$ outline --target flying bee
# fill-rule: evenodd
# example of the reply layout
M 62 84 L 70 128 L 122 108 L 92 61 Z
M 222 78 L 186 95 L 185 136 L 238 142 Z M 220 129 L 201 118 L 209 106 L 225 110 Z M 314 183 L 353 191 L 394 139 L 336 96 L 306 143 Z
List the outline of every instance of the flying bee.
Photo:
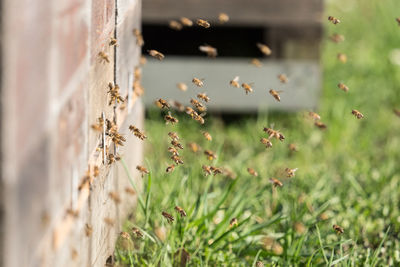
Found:
M 345 38 L 344 37 L 344 36 L 336 33 L 334 34 L 331 36 L 330 35 L 330 40 L 335 43 L 338 43 L 343 42 Z
M 209 150 L 205 150 L 204 153 L 207 157 L 207 159 L 211 161 L 212 160 L 216 159 L 217 157 L 213 151 Z
M 170 106 L 167 101 L 161 98 L 157 99 L 159 100 L 156 100 L 155 104 L 161 109 L 165 108 L 168 109 L 170 108 Z
M 218 174 L 221 174 L 223 172 L 222 169 L 214 166 L 210 166 L 211 171 L 212 171 L 214 176 Z
M 103 62 L 110 63 L 110 59 L 108 55 L 108 54 L 102 51 L 98 53 L 98 55 Z
M 205 122 L 203 117 L 202 116 L 202 115 L 195 114 L 193 117 L 193 119 L 197 121 L 201 124 L 205 124 L 203 123 Z
M 396 20 L 399 26 L 400 26 L 400 17 L 396 18 Z
M 112 37 L 110 39 L 109 46 L 118 46 L 118 44 L 117 39 L 116 39 Z
M 278 78 L 281 83 L 288 83 L 288 77 L 284 74 L 280 74 L 279 73 Z
M 142 177 L 146 174 L 150 174 L 149 173 L 148 169 L 143 166 L 139 165 L 138 166 L 137 164 L 136 169 L 141 173 Z
M 166 173 L 169 173 L 173 171 L 175 167 L 175 165 L 173 164 L 171 165 L 169 165 L 166 169 Z
M 174 221 L 174 217 L 170 214 L 164 211 L 163 210 L 162 215 L 165 219 L 166 218 L 168 223 L 172 223 Z
M 261 43 L 258 43 L 256 44 L 259 49 L 263 54 L 267 56 L 271 55 L 272 52 L 270 48 L 266 45 Z
M 177 88 L 182 91 L 187 91 L 188 87 L 185 83 L 181 82 L 179 83 L 177 83 Z
M 192 80 L 192 84 L 193 82 L 196 86 L 200 87 L 204 86 L 204 79 L 193 78 Z
M 242 83 L 241 87 L 242 85 L 242 87 L 245 91 L 246 95 L 249 93 L 253 92 L 253 89 L 250 84 L 246 83 Z
M 295 173 L 298 169 L 298 168 L 293 169 L 287 168 L 285 168 L 285 172 L 286 172 L 288 178 L 294 177 Z
M 269 94 L 273 96 L 279 103 L 281 99 L 279 93 L 283 91 L 277 91 L 273 89 L 270 89 L 269 92 Z
M 183 160 L 178 156 L 176 155 L 172 155 L 171 158 L 175 163 L 176 165 L 183 164 L 184 164 Z
M 132 125 L 130 125 L 129 128 L 130 132 L 131 130 L 135 136 L 142 140 L 148 139 L 147 138 L 147 136 L 136 127 Z
M 333 226 L 333 230 L 339 235 L 344 233 L 344 229 L 338 225 L 334 224 Z
M 198 25 L 205 28 L 209 28 L 211 26 L 209 22 L 205 20 L 201 19 L 198 19 L 196 23 L 198 24 L 196 25 Z
M 172 140 L 178 141 L 180 139 L 177 133 L 175 132 L 169 132 L 168 135 Z
M 327 128 L 327 125 L 319 121 L 316 121 L 314 124 L 315 126 L 323 130 Z
M 198 115 L 196 111 L 192 108 L 188 106 L 188 107 L 185 108 L 185 112 L 193 118 L 195 115 Z
M 180 20 L 180 21 L 184 27 L 185 26 L 189 27 L 193 26 L 193 24 L 192 20 L 188 19 L 190 18 L 185 17 L 181 17 Z
M 136 41 L 137 45 L 141 47 L 142 45 L 143 47 L 144 43 L 143 37 L 140 31 L 141 30 L 135 29 L 134 28 L 133 33 L 136 38 Z
M 198 98 L 206 102 L 209 102 L 210 100 L 210 98 L 204 93 L 199 93 L 198 95 L 197 93 L 197 98 Z
M 255 58 L 254 57 L 251 61 L 251 64 L 257 67 L 261 67 L 262 65 L 261 61 L 259 59 Z
M 191 98 L 190 102 L 199 112 L 203 112 L 207 110 L 205 106 L 206 105 L 204 105 L 197 100 L 192 98 Z
M 252 168 L 247 168 L 248 173 L 253 176 L 257 177 L 258 175 L 257 171 L 256 171 Z
M 180 143 L 175 140 L 172 140 L 171 143 L 174 147 L 181 149 L 183 149 L 183 147 Z
M 221 24 L 225 23 L 229 21 L 229 16 L 225 13 L 219 13 L 218 18 L 218 19 Z
M 337 55 L 337 59 L 342 63 L 346 63 L 347 61 L 347 55 L 343 53 L 338 53 Z
M 288 147 L 291 152 L 297 152 L 298 150 L 296 145 L 292 143 L 288 145 Z
M 160 52 L 156 50 L 148 50 L 149 55 L 161 61 L 162 60 L 163 60 L 165 56 Z
M 272 147 L 272 143 L 269 139 L 265 138 L 261 138 L 260 141 L 260 142 L 266 146 L 266 148 L 270 148 Z
M 233 226 L 238 226 L 238 222 L 237 218 L 233 218 L 232 220 L 231 218 L 230 225 L 229 224 L 230 228 L 235 227 Z
M 85 226 L 85 233 L 87 237 L 90 237 L 92 235 L 93 229 L 93 228 L 90 224 L 86 223 Z
M 202 168 L 203 170 L 205 175 L 207 176 L 212 174 L 211 166 L 203 165 L 202 164 Z
M 178 150 L 174 147 L 168 147 L 168 152 L 169 152 L 173 155 L 179 156 L 179 154 Z
M 203 132 L 203 136 L 207 139 L 205 140 L 212 141 L 212 136 L 207 132 Z
M 133 226 L 132 231 L 133 235 L 137 238 L 142 238 L 143 236 L 143 234 L 138 228 L 134 227 Z
M 175 206 L 175 208 L 174 209 L 179 213 L 181 217 L 186 217 L 187 215 L 185 211 L 180 207 L 179 206 Z
M 344 92 L 348 92 L 349 91 L 349 87 L 343 83 L 340 83 L 337 85 L 339 89 L 343 90 Z
M 283 141 L 285 138 L 283 134 L 277 130 L 275 130 L 271 128 L 264 127 L 263 131 L 267 133 L 269 136 L 269 138 L 273 137 L 280 140 L 281 141 Z
M 119 204 L 121 201 L 121 199 L 118 193 L 116 192 L 109 192 L 109 197 L 117 204 Z
M 173 105 L 175 109 L 181 112 L 183 112 L 185 110 L 185 106 L 179 102 L 177 101 L 173 101 Z
M 275 178 L 270 178 L 270 182 L 272 183 L 274 187 L 278 187 L 276 186 L 282 187 L 283 185 L 283 183 L 277 179 Z
M 181 23 L 175 20 L 171 20 L 170 22 L 169 20 L 169 27 L 174 30 L 178 31 L 182 30 L 183 26 Z
M 130 234 L 127 232 L 122 231 L 121 233 L 120 231 L 120 236 L 124 239 L 125 239 L 129 240 L 130 238 Z
M 393 111 L 396 116 L 400 117 L 400 109 L 398 109 L 394 108 Z
M 328 16 L 328 20 L 330 21 L 335 25 L 341 22 L 340 21 L 340 20 L 332 16 Z
M 364 115 L 360 112 L 359 111 L 354 109 L 353 111 L 352 109 L 352 113 L 357 119 L 361 119 L 364 118 Z
M 311 112 L 308 112 L 309 117 L 314 120 L 317 121 L 321 119 L 320 115 L 314 112 L 310 111 Z
M 230 81 L 230 85 L 234 87 L 238 88 L 240 87 L 239 80 L 239 76 L 237 76 L 232 80 Z
M 199 145 L 195 144 L 197 143 L 191 142 L 193 143 L 189 143 L 188 145 L 192 152 L 197 153 L 200 149 Z
M 92 124 L 91 127 L 92 129 L 96 131 L 101 132 L 103 131 L 104 121 L 102 117 L 100 117 L 97 119 L 97 123 L 96 124 Z
M 217 50 L 216 48 L 209 45 L 201 45 L 203 46 L 199 46 L 199 50 L 202 52 L 206 53 L 208 57 L 210 57 L 214 58 L 218 55 Z

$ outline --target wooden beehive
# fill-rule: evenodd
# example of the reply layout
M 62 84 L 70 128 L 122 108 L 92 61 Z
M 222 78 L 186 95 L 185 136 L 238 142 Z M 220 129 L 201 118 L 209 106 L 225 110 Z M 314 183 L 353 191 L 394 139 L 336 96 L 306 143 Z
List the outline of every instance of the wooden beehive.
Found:
M 252 112 L 262 109 L 290 109 L 315 108 L 318 101 L 321 78 L 319 46 L 322 34 L 322 21 L 323 4 L 322 0 L 283 0 L 279 1 L 269 0 L 256 0 L 252 1 L 240 0 L 195 0 L 177 1 L 148 0 L 143 3 L 143 31 L 146 42 L 144 49 L 156 49 L 167 54 L 162 63 L 150 59 L 145 68 L 143 83 L 146 89 L 145 104 L 150 105 L 159 97 L 177 100 L 185 104 L 189 104 L 189 99 L 199 92 L 207 92 L 212 100 L 208 105 L 210 109 L 224 111 Z M 168 29 L 169 20 L 178 20 L 183 16 L 195 21 L 199 18 L 207 20 L 211 23 L 211 28 L 205 29 L 200 27 L 184 28 L 180 31 Z M 241 82 L 254 83 L 254 93 L 244 97 L 244 90 L 231 88 L 228 82 L 239 75 Z M 217 48 L 219 56 L 215 59 L 208 58 L 198 50 L 198 45 L 208 44 Z M 272 49 L 272 55 L 264 58 L 256 46 L 256 42 L 265 43 Z M 283 91 L 280 104 L 267 94 L 270 88 Z M 190 85 L 193 77 L 204 78 L 205 88 L 198 89 Z M 218 15 L 222 11 L 230 16 L 230 21 L 222 25 L 218 20 Z M 276 76 L 284 72 L 289 78 L 289 84 L 281 85 Z M 182 93 L 176 87 L 177 82 L 186 82 L 189 86 L 188 92 Z M 263 65 L 258 68 L 250 64 L 252 58 L 259 58 Z

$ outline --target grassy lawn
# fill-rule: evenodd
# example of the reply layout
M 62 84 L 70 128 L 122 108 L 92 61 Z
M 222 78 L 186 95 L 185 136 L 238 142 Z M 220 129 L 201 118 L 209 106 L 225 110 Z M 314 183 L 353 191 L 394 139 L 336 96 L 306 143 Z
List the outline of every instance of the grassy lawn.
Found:
M 206 117 L 206 123 L 202 126 L 185 114 L 177 115 L 179 122 L 176 126 L 166 125 L 158 109 L 149 112 L 146 123 L 147 145 L 145 165 L 151 173 L 144 176 L 144 186 L 134 219 L 126 223 L 125 230 L 131 234 L 129 240 L 120 236 L 116 252 L 117 264 L 125 266 L 183 266 L 186 259 L 189 266 L 256 266 L 256 261 L 261 261 L 266 266 L 321 266 L 339 264 L 336 266 L 400 266 L 400 118 L 394 114 L 393 108 L 400 108 L 400 68 L 393 49 L 400 48 L 400 28 L 395 20 L 400 14 L 400 2 L 396 0 L 327 1 L 326 17 L 330 15 L 340 18 L 341 24 L 325 23 L 326 32 L 322 48 L 323 92 L 318 113 L 328 129 L 321 130 L 314 126 L 305 111 L 294 113 L 266 113 L 227 121 L 216 117 Z M 164 170 L 172 163 L 168 151 L 170 130 L 177 132 L 185 149 L 179 151 L 185 163 L 169 174 Z M 262 130 L 272 124 L 286 136 L 284 142 L 272 139 L 273 147 L 267 150 L 259 139 L 267 136 Z M 229 169 L 237 176 L 233 179 L 225 174 L 205 176 L 201 165 L 210 165 Z M 329 36 L 335 32 L 345 35 L 345 41 L 338 44 L 329 41 Z M 214 151 L 218 157 L 210 162 L 202 152 L 207 149 Z M 284 168 L 299 168 L 293 178 L 287 178 Z M 350 113 L 353 108 L 364 113 L 364 119 L 358 120 Z M 196 142 L 202 150 L 194 154 L 189 147 L 189 142 Z M 274 187 L 270 180 L 271 176 L 281 180 L 284 187 Z M 339 52 L 349 56 L 346 65 L 336 59 Z M 347 84 L 350 89 L 347 94 L 336 87 L 339 82 Z M 173 223 L 168 223 L 161 211 L 169 212 L 175 219 Z M 174 206 L 181 206 L 188 216 L 180 217 Z M 340 235 L 331 228 L 335 224 L 341 226 L 345 232 Z M 145 235 L 139 239 L 131 230 L 134 226 Z M 207 142 L 201 131 L 208 131 L 213 139 Z M 248 166 L 259 172 L 257 177 L 248 174 Z M 297 146 L 297 152 L 290 151 L 288 146 L 291 142 Z M 232 218 L 237 218 L 237 224 L 231 222 Z

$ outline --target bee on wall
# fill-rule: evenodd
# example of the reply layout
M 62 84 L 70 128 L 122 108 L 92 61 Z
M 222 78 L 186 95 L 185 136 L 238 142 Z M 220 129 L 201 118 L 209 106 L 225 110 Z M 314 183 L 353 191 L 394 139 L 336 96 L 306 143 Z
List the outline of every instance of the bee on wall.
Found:
M 198 24 L 196 25 L 198 25 L 205 28 L 209 28 L 211 26 L 209 22 L 205 20 L 201 19 L 198 19 L 196 23 Z
M 204 85 L 204 79 L 200 79 L 195 77 L 195 78 L 192 79 L 192 84 L 193 82 L 196 86 L 200 87 L 203 87 Z
M 218 18 L 219 22 L 222 24 L 223 24 L 229 21 L 229 16 L 225 13 L 221 13 L 223 12 L 219 13 Z
M 138 29 L 135 29 L 134 28 L 133 33 L 136 38 L 136 44 L 141 47 L 144 45 L 144 41 L 143 36 L 139 30 Z
M 110 105 L 116 102 L 118 105 L 118 103 L 122 103 L 125 101 L 124 99 L 120 94 L 119 90 L 120 90 L 119 86 L 116 84 L 114 85 L 111 81 L 108 85 L 109 90 L 108 91 L 107 93 L 110 95 L 110 100 L 108 104 Z
M 164 211 L 162 211 L 162 216 L 167 219 L 167 220 L 168 223 L 172 223 L 174 221 L 174 217 L 170 214 Z
M 206 53 L 208 57 L 210 57 L 214 58 L 218 55 L 217 50 L 216 48 L 209 45 L 201 45 L 203 46 L 199 46 L 199 50 L 202 52 Z
M 230 81 L 230 85 L 234 87 L 238 88 L 240 87 L 239 80 L 239 76 L 235 76 L 237 77 L 234 77 L 234 79 Z
M 115 222 L 112 218 L 108 217 L 106 217 L 105 216 L 104 221 L 108 226 L 112 227 L 113 226 Z
M 174 209 L 179 213 L 181 217 L 186 217 L 187 215 L 185 211 L 181 207 L 177 206 L 176 205 Z
M 354 109 L 353 108 L 352 113 L 357 119 L 361 119 L 365 117 L 364 116 L 360 111 Z
M 332 16 L 328 16 L 328 20 L 334 24 L 335 25 L 340 23 L 341 21 L 338 19 Z
M 271 55 L 272 53 L 271 49 L 266 45 L 261 43 L 256 43 L 257 46 L 262 53 L 267 56 Z
M 96 124 L 92 124 L 91 127 L 94 131 L 102 132 L 103 131 L 104 121 L 102 117 L 98 117 L 100 118 L 97 118 L 97 122 Z
M 149 55 L 161 61 L 162 60 L 165 58 L 164 54 L 163 54 L 160 52 L 156 50 L 148 50 Z
M 117 160 L 118 162 L 121 158 L 118 154 L 114 155 L 115 154 L 108 154 L 108 164 L 110 165 L 116 162 Z
M 85 226 L 85 233 L 87 237 L 90 237 L 92 235 L 93 229 L 93 228 L 90 224 L 86 223 Z
M 273 89 L 270 89 L 269 92 L 269 94 L 273 96 L 279 103 L 281 99 L 279 93 L 283 91 L 277 91 Z
M 100 58 L 102 62 L 110 63 L 110 59 L 107 53 L 106 53 L 102 51 L 98 53 L 98 55 Z
M 193 26 L 193 21 L 186 17 L 182 17 L 180 18 L 180 22 L 181 22 L 183 26 L 189 27 Z
M 110 37 L 109 47 L 110 46 L 118 46 L 118 44 L 117 39 L 116 39 L 112 37 Z
M 116 204 L 120 204 L 121 200 L 121 199 L 118 193 L 116 192 L 109 192 L 108 196 L 109 194 L 109 196 Z

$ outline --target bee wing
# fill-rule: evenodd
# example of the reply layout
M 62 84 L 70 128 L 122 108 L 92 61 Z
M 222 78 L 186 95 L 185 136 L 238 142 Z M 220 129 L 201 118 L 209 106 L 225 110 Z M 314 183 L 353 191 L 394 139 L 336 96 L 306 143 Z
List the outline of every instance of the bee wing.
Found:
M 239 76 L 237 76 L 232 80 L 235 82 L 239 82 Z

